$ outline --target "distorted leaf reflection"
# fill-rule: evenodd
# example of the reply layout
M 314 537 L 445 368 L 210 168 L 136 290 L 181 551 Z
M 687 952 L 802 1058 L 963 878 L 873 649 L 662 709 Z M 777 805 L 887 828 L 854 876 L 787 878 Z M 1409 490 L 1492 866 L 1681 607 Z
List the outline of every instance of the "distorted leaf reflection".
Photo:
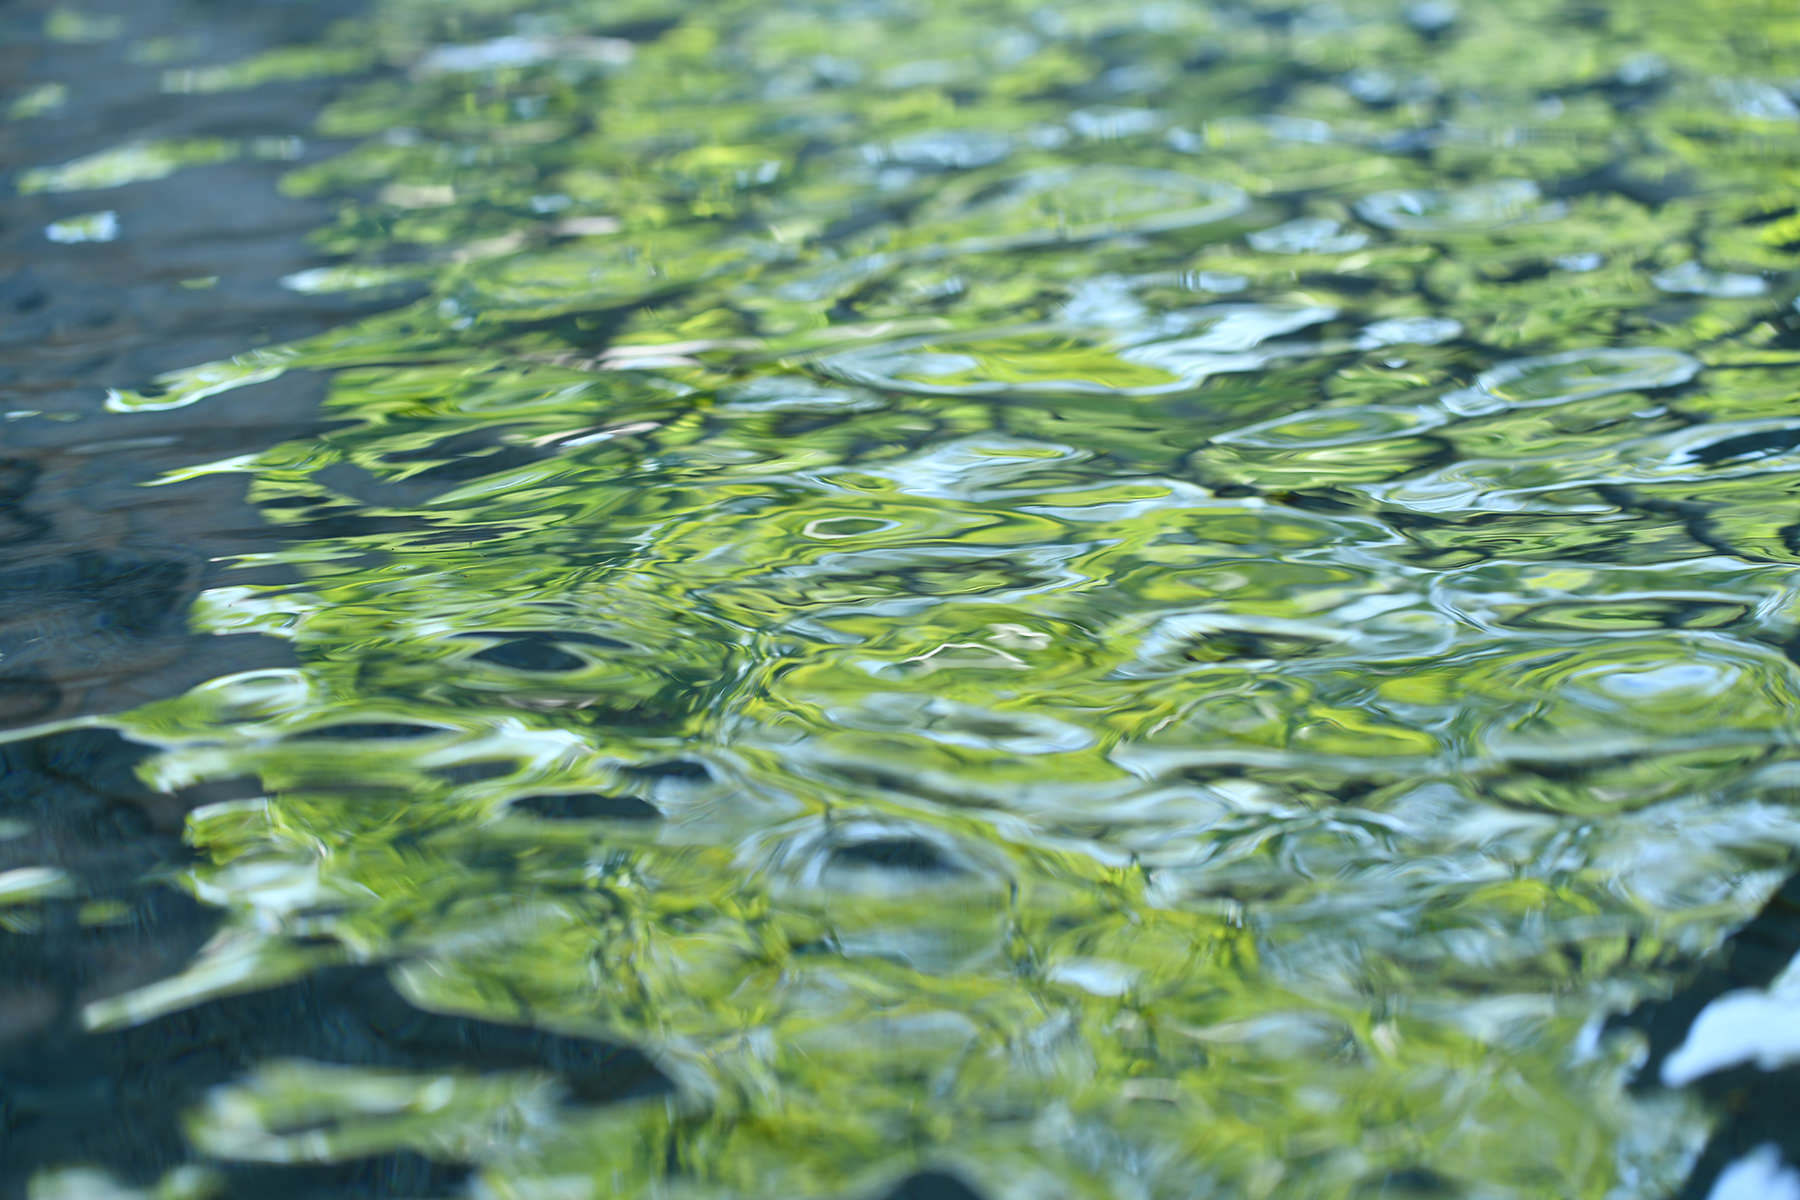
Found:
M 343 306 L 308 328 L 111 380 L 80 440 L 40 454 L 30 409 L 1 483 L 0 690 L 30 788 L 0 814 L 0 936 L 69 946 L 156 907 L 56 858 L 55 815 L 144 806 L 194 853 L 117 857 L 132 885 L 183 893 L 182 963 L 93 992 L 33 958 L 0 1031 L 0 1066 L 38 1196 L 329 1190 L 510 1197 L 1629 1197 L 1792 1188 L 1795 1135 L 1730 1105 L 1794 1079 L 1793 981 L 1778 969 L 1692 991 L 1713 962 L 1749 962 L 1795 853 L 1800 556 L 1793 376 L 1800 357 L 1794 14 L 1776 3 L 1043 3 L 369 1 L 303 42 L 157 70 L 170 95 L 244 105 L 227 138 L 170 130 L 44 151 L 18 173 L 36 253 L 127 253 L 148 235 L 131 190 L 280 160 L 284 191 L 335 214 L 267 282 L 284 302 Z M 155 463 L 153 494 L 242 479 L 257 516 L 205 559 L 53 551 L 38 476 L 125 448 Z M 142 650 L 174 635 L 139 613 L 150 587 L 199 632 L 278 638 L 289 659 L 220 664 L 149 701 L 75 705 L 115 663 L 50 664 L 46 637 Z M 69 775 L 41 723 L 66 718 L 155 747 L 129 786 Z M 108 1150 L 57 1077 L 132 1073 L 169 1082 L 169 1105 L 121 1092 L 132 1135 Z M 219 446 L 192 429 L 316 383 L 321 419 Z M 309 142 L 253 132 L 264 99 L 304 81 L 335 81 Z M 46 121 L 78 98 L 31 91 L 8 120 Z M 62 8 L 63 44 L 99 44 Z

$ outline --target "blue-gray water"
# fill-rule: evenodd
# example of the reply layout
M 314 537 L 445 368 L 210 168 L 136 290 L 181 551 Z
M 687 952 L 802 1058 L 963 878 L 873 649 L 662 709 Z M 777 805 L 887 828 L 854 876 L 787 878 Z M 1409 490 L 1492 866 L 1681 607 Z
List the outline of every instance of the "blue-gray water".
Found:
M 0 723 L 0 1186 L 24 1196 L 927 1197 L 1800 1197 L 1795 872 L 1800 618 L 1800 14 L 1775 3 L 1134 3 L 394 0 L 335 4 L 15 0 L 0 11 Z

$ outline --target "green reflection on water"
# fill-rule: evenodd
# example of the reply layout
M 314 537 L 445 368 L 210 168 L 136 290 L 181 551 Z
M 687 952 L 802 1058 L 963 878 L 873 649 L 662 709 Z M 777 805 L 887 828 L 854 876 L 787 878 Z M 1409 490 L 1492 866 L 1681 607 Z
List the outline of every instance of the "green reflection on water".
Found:
M 228 1158 L 347 1157 L 400 1146 L 478 1165 L 490 1196 L 824 1196 L 872 1188 L 922 1162 L 950 1163 L 994 1196 L 1663 1195 L 1679 1181 L 1706 1122 L 1696 1108 L 1623 1091 L 1635 1045 L 1595 1038 L 1598 1020 L 1660 990 L 1763 897 L 1799 833 L 1784 772 L 1796 731 L 1795 363 L 1800 117 L 1790 93 L 1800 21 L 1791 5 L 1658 0 L 1581 9 L 1539 0 L 1465 6 L 1448 32 L 1427 38 L 1387 6 L 897 3 L 642 5 L 382 0 L 328 45 L 171 76 L 174 87 L 214 91 L 386 63 L 320 119 L 354 148 L 289 176 L 293 189 L 342 199 L 306 291 L 423 282 L 425 297 L 324 336 L 114 394 L 114 409 L 256 404 L 254 385 L 293 369 L 327 374 L 332 433 L 202 469 L 245 471 L 303 585 L 220 588 L 202 599 L 199 626 L 288 638 L 301 667 L 222 678 L 121 720 L 159 746 L 163 783 L 257 774 L 268 798 L 194 813 L 198 894 L 230 909 L 240 979 L 285 979 L 318 956 L 388 962 L 418 1004 L 623 1039 L 649 1051 L 680 1086 L 676 1099 L 561 1109 L 533 1076 L 419 1080 L 277 1062 L 192 1116 L 195 1145 Z M 660 821 L 548 819 L 512 802 L 599 792 L 654 805 Z M 32 178 L 143 177 L 115 154 Z M 418 726 L 419 737 L 330 736 L 348 723 Z

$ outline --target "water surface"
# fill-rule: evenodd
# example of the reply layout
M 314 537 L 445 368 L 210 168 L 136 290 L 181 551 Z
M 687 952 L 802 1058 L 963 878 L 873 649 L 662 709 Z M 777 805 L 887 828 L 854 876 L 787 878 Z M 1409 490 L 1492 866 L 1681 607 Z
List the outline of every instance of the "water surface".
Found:
M 268 163 L 266 192 L 318 214 L 298 261 L 241 273 L 313 322 L 138 366 L 21 410 L 7 432 L 79 427 L 103 473 L 163 437 L 125 509 L 210 496 L 206 577 L 177 592 L 194 645 L 261 646 L 148 694 L 20 712 L 16 771 L 69 780 L 110 735 L 150 748 L 134 769 L 192 855 L 130 866 L 204 930 L 132 987 L 90 985 L 17 1030 L 0 1068 L 32 1082 L 12 1136 L 46 1197 L 112 1182 L 161 1192 L 572 1197 L 880 1196 L 897 1181 L 994 1197 L 1703 1196 L 1737 1151 L 1744 1112 L 1693 1084 L 1756 1053 L 1658 1045 L 1646 1012 L 1706 970 L 1792 871 L 1800 597 L 1800 413 L 1796 413 L 1800 16 L 1775 2 L 1200 4 L 725 0 L 708 4 L 375 0 L 332 27 L 278 34 L 239 58 L 173 32 L 150 59 L 173 110 L 251 113 L 204 136 L 149 127 L 70 156 L 39 142 L 14 191 L 48 211 L 34 253 L 50 264 L 148 235 L 112 198 L 228 164 Z M 123 920 L 48 850 L 0 878 L 9 931 Z M 75 1137 L 45 1044 L 79 1057 L 139 1138 Z M 286 151 L 255 99 L 301 86 L 322 108 Z M 9 102 L 21 128 L 56 119 L 55 81 Z M 78 44 L 103 16 L 52 8 L 43 28 Z M 190 235 L 205 257 L 232 262 L 219 219 Z M 165 1084 L 174 1101 L 118 1098 L 133 1076 Z

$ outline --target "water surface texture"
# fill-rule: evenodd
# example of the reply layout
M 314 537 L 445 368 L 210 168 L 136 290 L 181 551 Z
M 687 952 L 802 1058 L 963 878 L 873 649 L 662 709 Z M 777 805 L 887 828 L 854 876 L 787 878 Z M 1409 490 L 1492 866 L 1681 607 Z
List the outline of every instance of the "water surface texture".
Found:
M 163 286 L 203 313 L 175 361 L 115 361 L 67 397 L 11 402 L 10 439 L 79 438 L 124 511 L 239 504 L 163 606 L 192 646 L 253 645 L 153 694 L 18 703 L 9 770 L 48 797 L 144 794 L 173 847 L 117 868 L 186 923 L 144 981 L 70 989 L 0 1029 L 1 1119 L 35 1196 L 329 1194 L 707 1198 L 974 1195 L 993 1198 L 1657 1197 L 1799 1183 L 1745 1123 L 1792 1091 L 1794 996 L 1777 976 L 1800 937 L 1777 896 L 1800 840 L 1800 310 L 1800 9 L 1772 0 L 1210 2 L 374 0 L 235 58 L 178 27 L 146 52 L 171 111 L 249 114 L 201 136 L 151 122 L 72 157 L 43 137 L 11 178 L 45 269 L 147 236 L 116 196 L 235 163 L 312 224 L 305 249 L 244 272 L 262 292 L 217 292 L 204 269 Z M 145 919 L 49 848 L 0 875 L 1 937 Z M 1736 999 L 1706 1039 L 1654 1017 L 1693 981 Z M 1720 946 L 1746 921 L 1784 951 L 1761 976 L 1731 976 Z M 221 215 L 187 235 L 219 263 L 276 241 Z M 9 98 L 12 128 L 28 131 L 89 85 L 75 77 Z M 252 294 L 290 297 L 289 325 L 218 341 Z M 37 7 L 65 42 L 126 38 L 93 13 Z M 3 813 L 14 845 L 32 841 L 44 800 Z M 112 784 L 89 777 L 103 755 L 135 755 Z

